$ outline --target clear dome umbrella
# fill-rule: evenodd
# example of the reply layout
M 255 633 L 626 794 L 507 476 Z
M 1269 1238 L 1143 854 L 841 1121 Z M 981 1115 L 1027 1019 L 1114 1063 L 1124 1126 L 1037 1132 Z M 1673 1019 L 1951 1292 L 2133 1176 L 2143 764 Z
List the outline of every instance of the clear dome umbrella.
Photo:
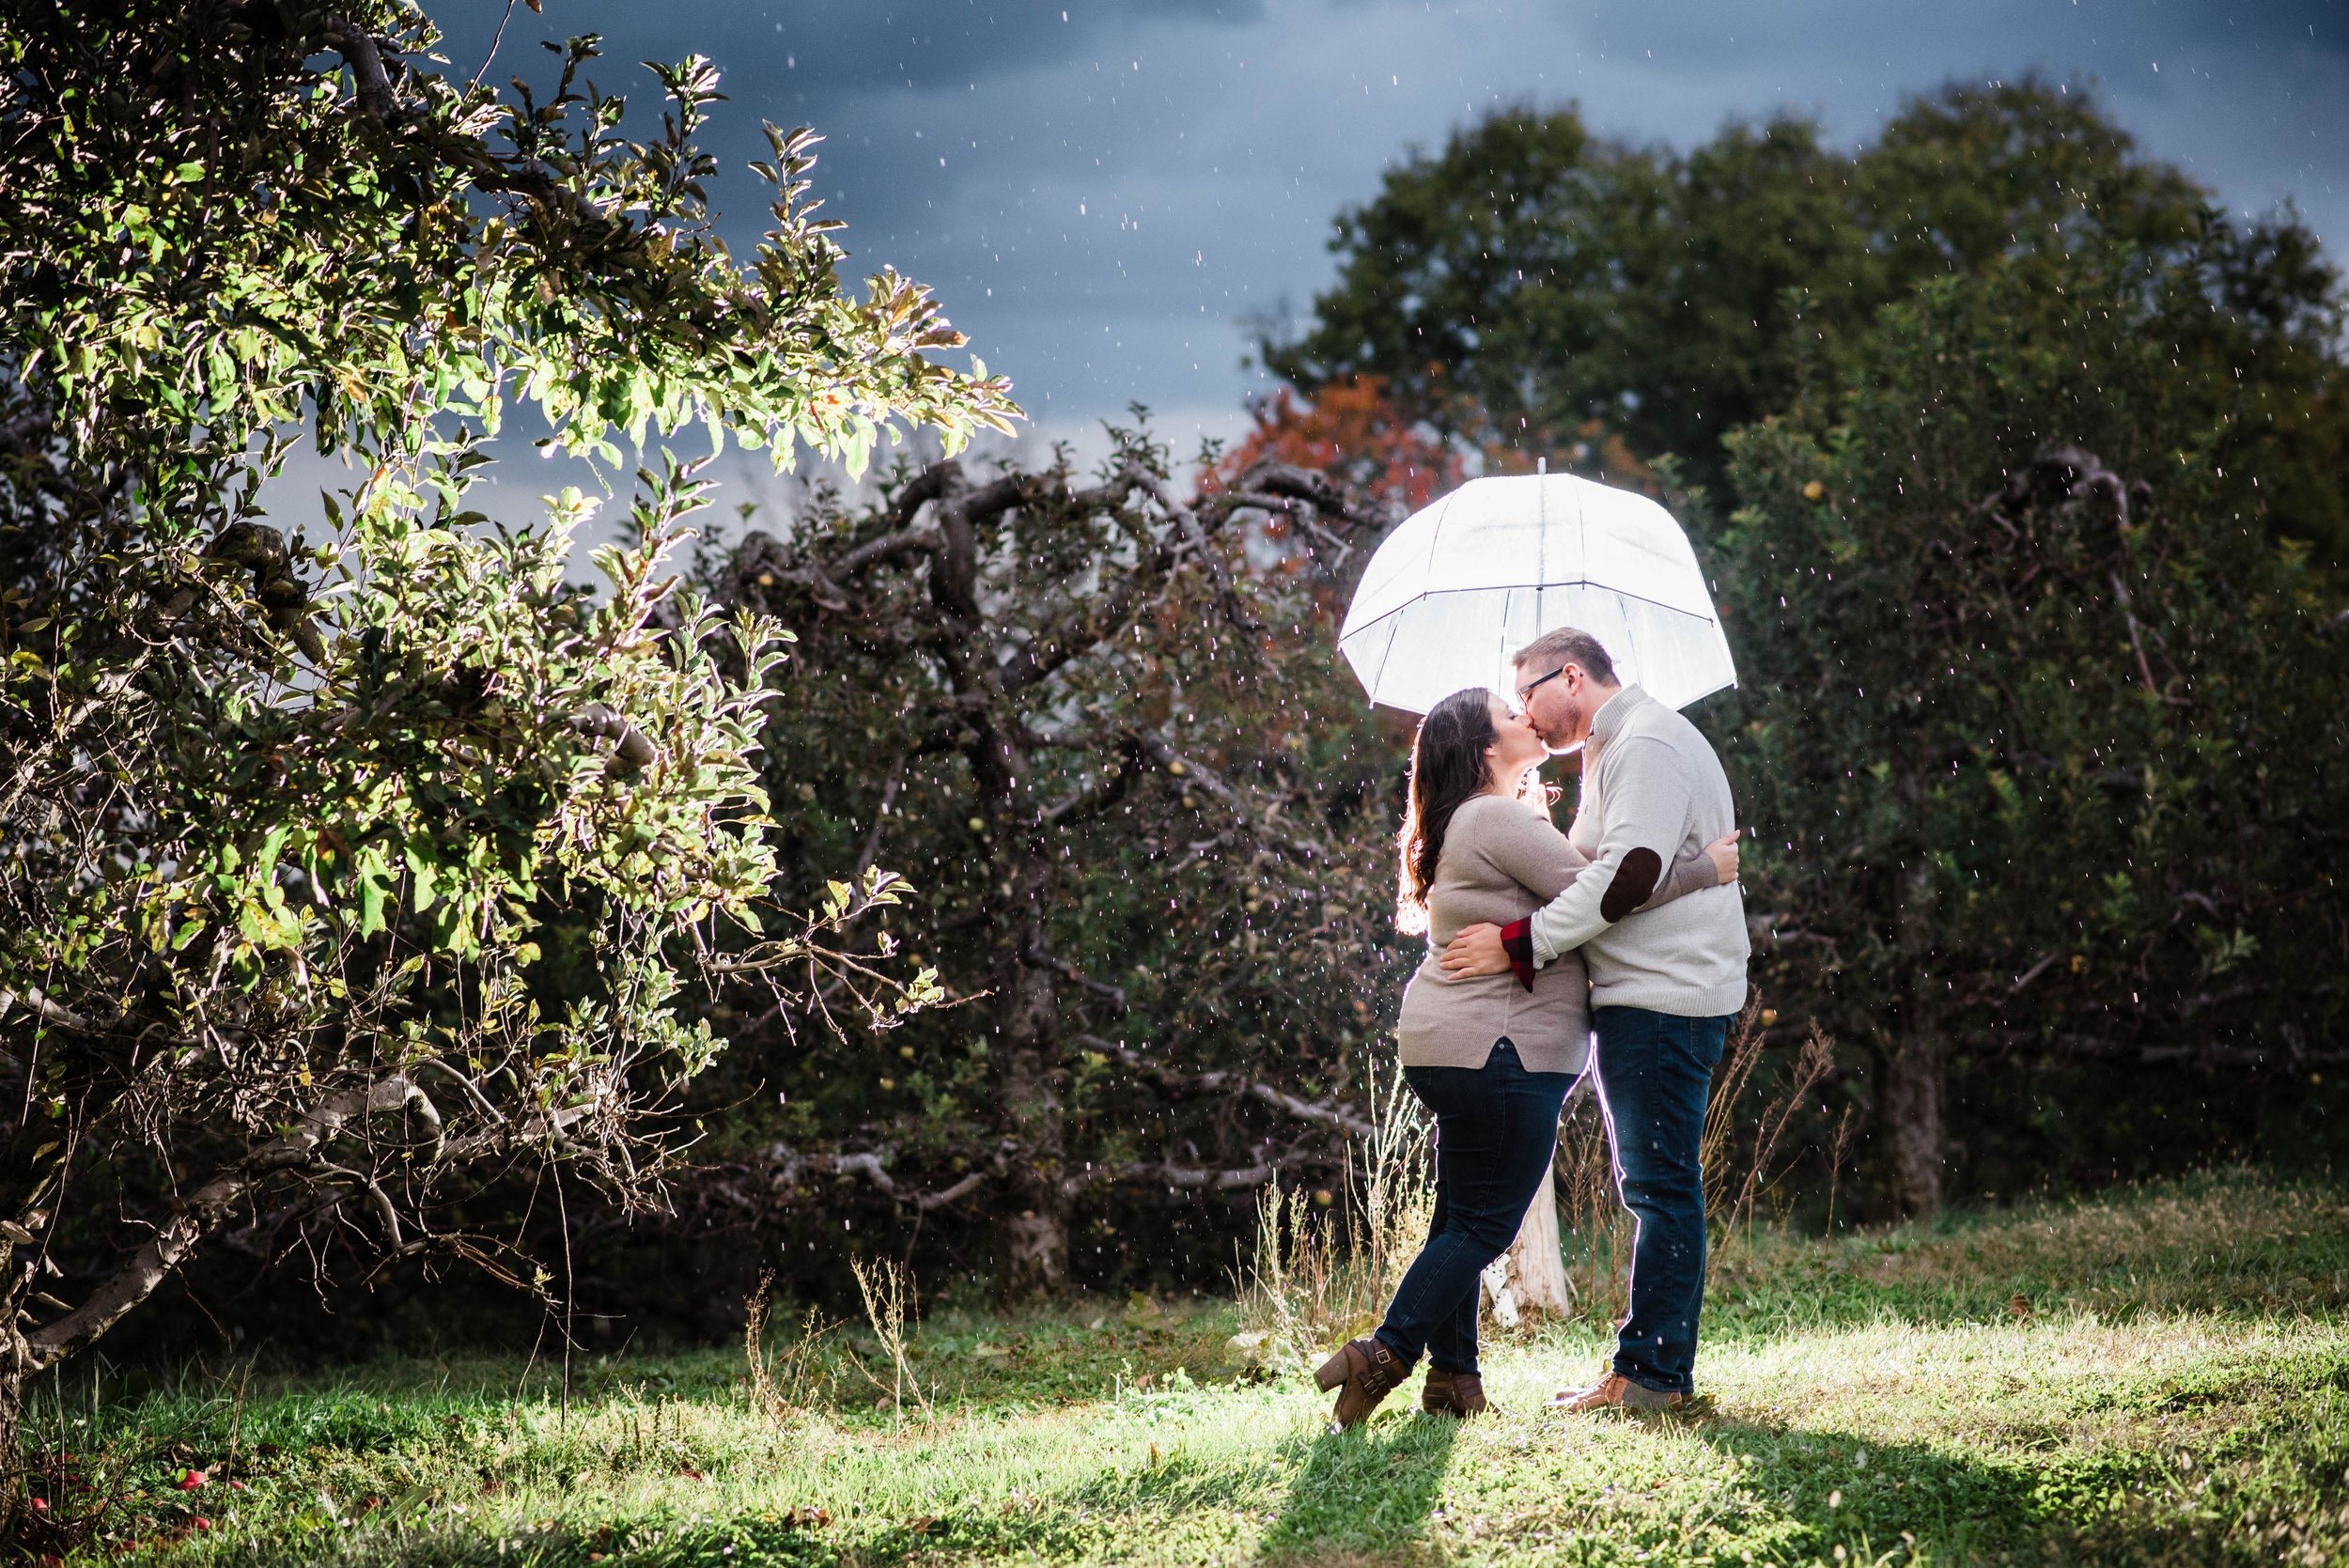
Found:
M 1506 694 L 1512 690 L 1514 652 L 1544 631 L 1569 625 L 1594 635 L 1608 650 L 1622 680 L 1677 708 L 1735 683 L 1735 673 L 1718 613 L 1686 534 L 1664 507 L 1644 496 L 1566 474 L 1540 474 L 1473 479 L 1407 519 L 1377 547 L 1340 632 L 1340 647 L 1375 703 L 1423 714 L 1452 691 L 1477 685 Z

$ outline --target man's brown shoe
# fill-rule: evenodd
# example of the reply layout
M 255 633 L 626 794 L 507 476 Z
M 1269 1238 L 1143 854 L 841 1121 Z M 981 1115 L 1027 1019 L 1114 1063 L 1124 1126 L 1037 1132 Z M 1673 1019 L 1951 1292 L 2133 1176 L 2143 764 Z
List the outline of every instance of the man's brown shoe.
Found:
M 1408 1374 L 1408 1368 L 1388 1346 L 1375 1337 L 1348 1341 L 1315 1372 L 1315 1382 L 1322 1390 L 1339 1389 L 1331 1419 L 1332 1431 L 1360 1425 Z
M 1422 1408 L 1425 1413 L 1464 1419 L 1486 1413 L 1491 1408 L 1482 1389 L 1481 1375 L 1474 1374 L 1455 1374 L 1431 1368 L 1426 1375 L 1423 1389 Z
M 1656 1411 L 1675 1408 L 1685 1403 L 1683 1394 L 1650 1389 L 1610 1370 L 1595 1385 L 1586 1389 L 1561 1390 L 1550 1403 L 1571 1413 L 1585 1413 L 1610 1408 L 1623 1408 L 1640 1411 Z

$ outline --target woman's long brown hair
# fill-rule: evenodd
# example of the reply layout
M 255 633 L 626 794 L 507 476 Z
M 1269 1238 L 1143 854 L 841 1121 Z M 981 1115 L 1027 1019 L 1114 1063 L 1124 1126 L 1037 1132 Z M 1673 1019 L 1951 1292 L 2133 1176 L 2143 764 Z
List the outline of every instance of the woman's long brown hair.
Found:
M 1492 692 L 1483 688 L 1470 688 L 1446 696 L 1425 714 L 1414 740 L 1407 810 L 1398 838 L 1399 862 L 1397 929 L 1408 935 L 1423 934 L 1428 928 L 1428 900 L 1450 821 L 1457 807 L 1487 787 L 1488 772 L 1486 752 L 1496 738 L 1491 711 Z

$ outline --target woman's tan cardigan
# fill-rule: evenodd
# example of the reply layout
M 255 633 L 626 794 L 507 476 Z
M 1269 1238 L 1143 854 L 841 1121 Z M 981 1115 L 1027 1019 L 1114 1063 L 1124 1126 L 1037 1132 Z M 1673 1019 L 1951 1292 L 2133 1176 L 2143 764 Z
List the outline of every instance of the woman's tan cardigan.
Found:
M 1509 972 L 1459 979 L 1446 978 L 1438 962 L 1441 951 L 1461 929 L 1479 924 L 1508 924 L 1550 903 L 1590 862 L 1535 808 L 1511 798 L 1483 794 L 1459 805 L 1449 823 L 1429 899 L 1429 954 L 1405 990 L 1399 1028 L 1402 1064 L 1483 1067 L 1497 1039 L 1507 1037 L 1530 1071 L 1580 1073 L 1587 1063 L 1590 1032 L 1589 982 L 1579 953 L 1567 952 L 1537 971 L 1530 992 Z M 1711 859 L 1700 852 L 1674 862 L 1650 903 L 1657 904 L 1719 882 Z

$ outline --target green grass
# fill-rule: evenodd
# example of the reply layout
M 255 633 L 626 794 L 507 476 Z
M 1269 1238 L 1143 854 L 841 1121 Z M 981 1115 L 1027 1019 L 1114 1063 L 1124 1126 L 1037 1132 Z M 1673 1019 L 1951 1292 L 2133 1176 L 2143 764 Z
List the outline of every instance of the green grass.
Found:
M 1551 1389 L 1596 1371 L 1609 1339 L 1599 1325 L 1571 1324 L 1492 1347 L 1486 1375 L 1504 1414 L 1463 1425 L 1417 1416 L 1414 1389 L 1359 1433 L 1322 1435 L 1323 1402 L 1299 1376 L 1243 1382 L 1223 1362 L 1237 1316 L 1229 1306 L 1096 1308 L 1071 1316 L 932 1322 L 915 1355 L 934 1414 L 872 1408 L 872 1385 L 838 1374 L 821 1409 L 774 1423 L 752 1410 L 739 1354 L 575 1363 L 568 1412 L 539 1370 L 492 1360 L 371 1365 L 329 1380 L 187 1389 L 100 1412 L 113 1452 L 148 1450 L 94 1561 L 117 1550 L 186 1563 L 1433 1562 L 1583 1563 L 2349 1562 L 2349 1191 L 2234 1174 L 1828 1244 L 1766 1237 L 1718 1259 L 1694 1415 L 1571 1421 L 1542 1408 Z M 173 1485 L 188 1466 L 215 1467 L 194 1491 Z M 232 1427 L 242 1491 L 225 1484 Z

